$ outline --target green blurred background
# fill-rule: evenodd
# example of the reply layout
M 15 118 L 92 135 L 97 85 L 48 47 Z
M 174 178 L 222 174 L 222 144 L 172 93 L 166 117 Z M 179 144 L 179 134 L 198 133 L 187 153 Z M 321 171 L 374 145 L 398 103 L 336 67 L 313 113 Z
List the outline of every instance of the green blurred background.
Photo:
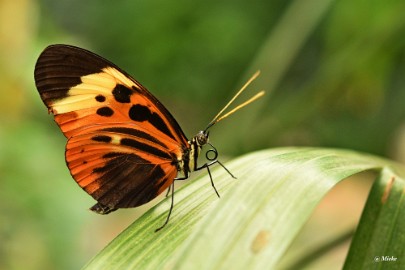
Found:
M 87 48 L 107 58 L 131 74 L 159 98 L 173 114 L 189 137 L 201 130 L 252 73 L 260 68 L 261 75 L 242 99 L 264 89 L 265 97 L 212 128 L 211 141 L 218 148 L 221 156 L 234 156 L 258 149 L 281 146 L 313 146 L 346 148 L 372 153 L 405 163 L 405 1 L 320 0 L 272 1 L 191 1 L 135 0 L 105 1 L 1 0 L 0 8 L 0 269 L 78 269 L 136 218 L 143 209 L 123 210 L 108 216 L 98 216 L 85 209 L 95 203 L 72 180 L 64 162 L 65 140 L 40 99 L 34 84 L 33 73 L 35 62 L 41 51 L 49 44 L 65 43 Z

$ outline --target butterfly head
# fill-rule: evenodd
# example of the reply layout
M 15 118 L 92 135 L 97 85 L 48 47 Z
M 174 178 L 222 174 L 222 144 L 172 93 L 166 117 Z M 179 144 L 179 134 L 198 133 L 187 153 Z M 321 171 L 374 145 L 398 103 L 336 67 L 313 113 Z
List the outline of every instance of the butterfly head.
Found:
M 203 130 L 205 131 L 199 131 L 194 137 L 197 144 L 200 147 L 208 143 L 209 139 L 209 131 Z
M 191 153 L 192 157 L 191 156 L 190 160 L 195 163 L 192 166 L 193 169 L 197 168 L 197 159 L 201 150 L 202 150 L 203 146 L 208 144 L 211 148 L 205 153 L 207 160 L 212 161 L 216 161 L 216 160 L 218 156 L 218 152 L 216 148 L 209 142 L 209 132 L 206 128 L 205 130 L 200 131 L 193 137 L 192 144 L 192 149 Z

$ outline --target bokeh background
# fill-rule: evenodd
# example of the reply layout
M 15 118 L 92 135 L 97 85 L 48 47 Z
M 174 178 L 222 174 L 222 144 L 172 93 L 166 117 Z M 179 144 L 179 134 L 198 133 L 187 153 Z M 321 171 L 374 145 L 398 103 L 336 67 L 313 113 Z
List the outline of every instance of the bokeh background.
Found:
M 254 150 L 282 146 L 312 146 L 345 148 L 371 153 L 405 163 L 405 1 L 300 0 L 248 1 L 123 0 L 119 1 L 82 0 L 0 0 L 0 269 L 76 269 L 82 266 L 105 245 L 134 220 L 144 208 L 119 211 L 109 216 L 98 216 L 85 209 L 95 203 L 72 180 L 64 162 L 65 140 L 40 99 L 34 84 L 33 74 L 36 58 L 47 45 L 57 43 L 71 44 L 89 49 L 112 61 L 132 75 L 158 97 L 174 115 L 189 138 L 205 126 L 232 95 L 254 71 L 261 69 L 261 75 L 241 100 L 263 89 L 267 91 L 265 97 L 212 128 L 210 141 L 217 146 L 222 157 L 232 157 Z M 353 206 L 362 193 L 366 197 L 368 185 L 354 184 L 326 204 L 324 212 L 331 212 L 328 207 L 344 202 L 345 212 L 352 208 L 359 214 L 362 207 Z

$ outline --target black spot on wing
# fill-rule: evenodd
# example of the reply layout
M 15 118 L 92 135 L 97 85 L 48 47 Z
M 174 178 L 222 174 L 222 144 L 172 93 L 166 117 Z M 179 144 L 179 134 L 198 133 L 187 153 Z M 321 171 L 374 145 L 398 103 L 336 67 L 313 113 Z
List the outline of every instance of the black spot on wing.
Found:
M 111 142 L 112 138 L 109 136 L 101 135 L 97 135 L 99 136 L 93 136 L 91 139 L 94 141 L 103 142 L 107 143 Z
M 150 117 L 151 119 L 151 111 L 146 106 L 140 105 L 134 105 L 130 108 L 129 112 L 129 116 L 132 120 L 136 121 L 141 122 L 149 120 Z
M 111 108 L 107 107 L 102 107 L 98 109 L 97 109 L 96 113 L 101 116 L 105 117 L 109 117 L 113 115 L 114 113 L 114 112 Z
M 157 144 L 165 148 L 167 148 L 167 146 L 165 144 L 154 137 L 147 133 L 133 128 L 117 127 L 115 128 L 109 128 L 103 129 L 103 131 L 107 131 L 117 133 L 129 135 L 140 138 L 144 139 Z
M 137 104 L 132 106 L 129 111 L 129 117 L 133 120 L 139 122 L 147 121 L 150 123 L 159 130 L 167 135 L 172 138 L 175 139 L 175 138 L 165 123 L 159 115 L 155 113 L 152 113 L 148 107 L 141 105 Z
M 108 153 L 103 155 L 102 158 L 107 159 L 116 157 L 122 155 L 122 153 L 116 152 L 110 152 Z
M 101 103 L 105 101 L 106 100 L 105 96 L 101 95 L 98 95 L 95 97 L 96 101 L 97 101 Z
M 135 140 L 127 138 L 124 138 L 120 140 L 121 144 L 121 145 L 128 146 L 144 152 L 146 152 L 164 159 L 168 159 L 170 160 L 174 158 L 168 153 L 160 150 L 154 147 L 147 144 L 145 144 Z
M 122 103 L 130 103 L 130 97 L 133 93 L 134 92 L 130 89 L 129 89 L 123 85 L 119 84 L 118 83 L 114 89 L 113 89 L 112 93 L 116 101 Z

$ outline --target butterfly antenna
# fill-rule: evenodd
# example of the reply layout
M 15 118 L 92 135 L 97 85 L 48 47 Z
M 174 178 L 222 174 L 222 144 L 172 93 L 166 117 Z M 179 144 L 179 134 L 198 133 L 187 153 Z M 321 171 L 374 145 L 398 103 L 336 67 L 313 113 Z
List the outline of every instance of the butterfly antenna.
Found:
M 242 87 L 235 95 L 224 107 L 213 119 L 207 126 L 204 131 L 208 130 L 211 127 L 215 124 L 232 114 L 243 107 L 251 103 L 257 99 L 264 95 L 265 91 L 261 91 L 251 98 L 243 103 L 239 105 L 227 113 L 221 116 L 221 115 L 233 102 L 251 83 L 253 81 L 260 75 L 260 71 L 256 71 L 252 76 Z

